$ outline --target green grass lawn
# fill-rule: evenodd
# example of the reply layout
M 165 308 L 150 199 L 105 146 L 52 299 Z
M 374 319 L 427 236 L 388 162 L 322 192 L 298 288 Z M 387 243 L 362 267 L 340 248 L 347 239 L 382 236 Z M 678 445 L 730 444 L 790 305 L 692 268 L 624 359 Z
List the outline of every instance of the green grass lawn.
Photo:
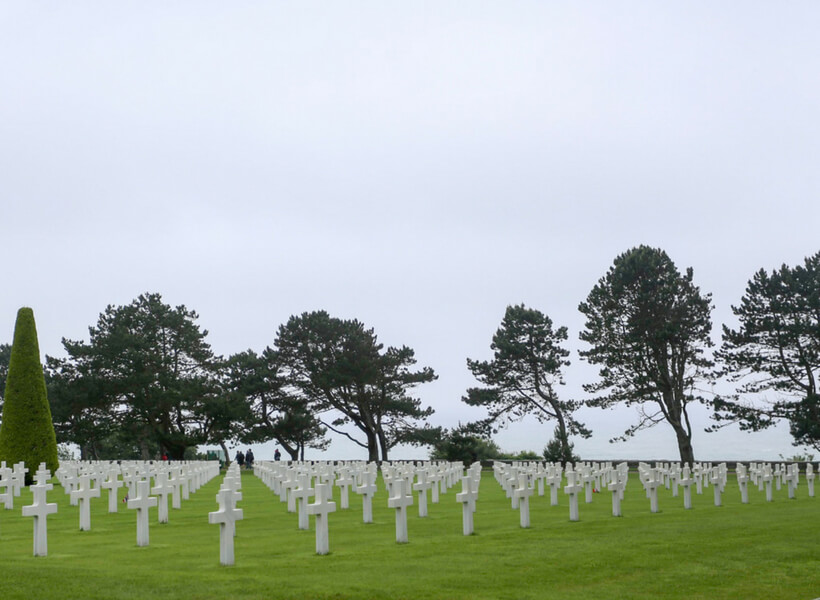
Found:
M 811 599 L 820 597 L 820 497 L 810 498 L 803 481 L 794 500 L 788 500 L 785 485 L 768 504 L 763 493 L 750 486 L 750 504 L 744 506 L 732 474 L 721 507 L 714 507 L 711 487 L 693 498 L 693 510 L 684 510 L 682 494 L 675 499 L 667 489 L 659 490 L 661 512 L 653 515 L 636 475 L 632 474 L 622 506 L 624 517 L 612 518 L 610 492 L 595 494 L 592 504 L 580 503 L 580 522 L 568 521 L 568 499 L 562 491 L 558 507 L 549 506 L 549 493 L 531 498 L 531 529 L 520 530 L 518 514 L 490 473 L 484 473 L 475 516 L 475 536 L 462 536 L 461 505 L 454 500 L 460 484 L 442 496 L 440 504 L 429 503 L 429 518 L 419 519 L 415 504 L 409 511 L 409 544 L 396 544 L 394 511 L 388 508 L 383 486 L 374 500 L 374 524 L 362 524 L 361 497 L 350 494 L 351 509 L 330 514 L 330 555 L 316 556 L 314 531 L 297 530 L 297 517 L 251 473 L 243 473 L 243 520 L 237 524 L 234 567 L 219 566 L 219 526 L 208 524 L 208 512 L 217 510 L 215 499 L 221 476 L 198 491 L 178 510 L 169 509 L 169 524 L 157 525 L 155 508 L 151 512 L 150 547 L 136 547 L 136 514 L 121 503 L 119 514 L 108 514 L 106 492 L 92 503 L 92 531 L 80 532 L 78 512 L 57 484 L 48 499 L 59 504 L 59 512 L 48 519 L 48 557 L 32 557 L 32 519 L 21 517 L 21 507 L 32 502 L 26 489 L 11 511 L 0 510 L 0 599 L 153 598 L 586 598 L 722 598 Z

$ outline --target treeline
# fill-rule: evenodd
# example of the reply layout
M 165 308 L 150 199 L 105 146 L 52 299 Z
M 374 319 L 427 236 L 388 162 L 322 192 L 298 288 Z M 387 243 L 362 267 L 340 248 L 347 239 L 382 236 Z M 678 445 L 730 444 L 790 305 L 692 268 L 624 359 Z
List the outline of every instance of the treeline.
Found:
M 492 432 L 527 415 L 554 423 L 554 435 L 544 452 L 553 460 L 573 460 L 572 436 L 588 437 L 592 433 L 574 415 L 582 405 L 607 409 L 618 405 L 637 406 L 640 417 L 618 440 L 665 421 L 675 433 L 682 462 L 695 461 L 689 409 L 694 402 L 711 406 L 715 423 L 712 430 L 737 422 L 744 430 L 759 430 L 786 419 L 796 443 L 820 449 L 820 399 L 816 385 L 820 364 L 820 253 L 805 259 L 804 264 L 754 272 L 738 305 L 731 307 L 739 322 L 737 330 L 723 325 L 721 347 L 712 350 L 711 295 L 696 287 L 692 268 L 680 272 L 664 250 L 641 246 L 620 254 L 578 308 L 587 320 L 579 338 L 588 345 L 579 358 L 599 367 L 598 379 L 583 386 L 589 398 L 565 399 L 558 394 L 569 359 L 567 327 L 555 327 L 548 315 L 523 305 L 509 306 L 491 344 L 493 358 L 488 361 L 466 360 L 479 385 L 466 391 L 463 402 L 486 409 L 486 418 L 446 431 L 426 423 L 434 410 L 413 395 L 418 386 L 437 378 L 431 367 L 417 368 L 414 351 L 406 346 L 384 348 L 373 331 L 357 320 L 338 319 L 321 310 L 292 317 L 279 328 L 273 344 L 259 353 L 250 350 L 226 357 L 214 355 L 191 309 L 166 305 L 158 294 L 144 294 L 126 306 L 108 306 L 89 330 L 89 341 L 62 340 L 67 358 L 46 357 L 45 368 L 49 399 L 59 441 L 77 443 L 84 459 L 149 458 L 164 454 L 180 460 L 190 448 L 203 444 L 225 445 L 231 441 L 250 444 L 274 440 L 295 459 L 303 458 L 305 448 L 326 449 L 330 429 L 368 450 L 368 460 L 386 460 L 396 444 L 432 445 L 437 457 L 485 455 Z M 720 378 L 736 384 L 733 394 L 715 395 L 707 392 Z M 0 395 L 3 387 L 9 347 L 0 344 Z
M 220 444 L 228 455 L 226 442 L 259 443 L 274 439 L 296 460 L 304 457 L 305 447 L 323 449 L 328 445 L 327 430 L 337 431 L 368 450 L 369 460 L 387 460 L 390 449 L 400 443 L 430 443 L 441 433 L 424 422 L 434 411 L 410 395 L 414 387 L 437 377 L 431 368 L 415 369 L 414 351 L 406 347 L 382 347 L 373 331 L 358 321 L 337 319 L 322 311 L 293 316 L 279 328 L 274 345 L 259 353 L 249 350 L 226 357 L 216 356 L 206 340 L 208 332 L 198 327 L 198 315 L 184 306 L 171 307 L 163 302 L 159 294 L 144 294 L 126 306 L 108 306 L 89 330 L 89 341 L 62 340 L 68 358 L 47 357 L 45 368 L 52 413 L 59 442 L 77 443 L 84 459 L 166 456 L 183 460 L 187 450 L 201 444 Z

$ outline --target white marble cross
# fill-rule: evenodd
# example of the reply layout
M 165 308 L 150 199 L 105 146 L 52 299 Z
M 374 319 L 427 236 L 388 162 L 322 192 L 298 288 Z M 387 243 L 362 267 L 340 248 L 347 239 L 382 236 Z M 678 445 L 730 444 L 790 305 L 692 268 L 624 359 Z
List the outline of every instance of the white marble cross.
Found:
M 15 496 L 19 497 L 21 494 L 21 490 L 25 485 L 25 476 L 29 471 L 24 462 L 19 462 L 14 465 L 12 473 L 12 482 Z
M 567 480 L 567 485 L 564 489 L 564 492 L 569 495 L 569 505 L 570 521 L 579 521 L 578 495 L 583 489 L 583 485 L 578 482 L 576 473 L 570 469 L 565 473 Z
M 659 486 L 663 485 L 662 480 L 659 476 L 659 474 L 656 469 L 650 469 L 649 472 L 648 478 L 644 483 L 647 497 L 650 499 L 650 510 L 653 514 L 659 512 L 657 490 Z
M 71 492 L 71 499 L 76 501 L 79 506 L 79 529 L 82 531 L 90 530 L 91 526 L 90 519 L 90 499 L 100 497 L 101 493 L 100 488 L 95 488 L 91 486 L 91 476 L 88 474 L 84 474 L 79 477 L 79 487 Z
M 282 482 L 282 490 L 286 497 L 287 503 L 287 511 L 292 513 L 297 511 L 296 510 L 295 498 L 291 492 L 299 486 L 297 471 L 296 469 L 288 469 L 288 478 Z
M 405 482 L 401 477 L 394 482 L 393 491 L 394 495 L 388 499 L 388 507 L 396 509 L 396 539 L 397 543 L 408 543 L 407 515 L 407 507 L 413 504 L 413 498 L 405 493 Z
M 788 487 L 788 499 L 795 499 L 795 494 L 799 479 L 799 466 L 795 464 L 786 466 L 783 478 L 787 483 Z
M 168 523 L 168 496 L 173 493 L 174 487 L 168 480 L 168 473 L 162 469 L 156 476 L 156 485 L 151 489 L 151 493 L 157 496 L 158 518 L 158 523 Z
M 695 480 L 696 494 L 701 496 L 703 485 L 703 466 L 699 463 L 695 463 L 692 471 L 694 480 Z
M 423 518 L 428 516 L 427 503 L 427 490 L 431 488 L 432 485 L 427 478 L 427 470 L 422 468 L 417 472 L 418 482 L 412 485 L 413 490 L 418 492 L 418 507 L 419 517 Z
M 180 472 L 181 486 L 181 494 L 182 500 L 188 500 L 190 497 L 191 487 L 191 483 L 193 476 L 191 469 L 187 466 L 183 466 Z
M 142 479 L 138 471 L 137 467 L 133 466 L 123 470 L 123 479 L 128 489 L 128 497 L 135 497 L 137 494 L 137 488 L 138 482 Z
M 722 495 L 722 489 L 720 472 L 718 467 L 713 467 L 710 477 L 710 483 L 712 484 L 714 493 L 714 500 L 715 506 L 721 506 L 722 502 L 721 493 Z
M 0 489 L 6 490 L 0 494 L 0 502 L 3 503 L 6 510 L 13 510 L 13 500 L 14 496 L 13 491 L 12 474 L 12 470 L 4 466 L 0 467 Z
M 529 498 L 533 493 L 533 489 L 528 486 L 528 474 L 521 472 L 518 477 L 518 487 L 514 489 L 513 493 L 518 499 L 520 515 L 520 528 L 530 528 L 530 521 Z
M 749 477 L 745 466 L 741 463 L 737 463 L 736 468 L 736 475 L 738 484 L 741 494 L 741 502 L 745 504 L 749 502 L 748 497 L 748 487 Z
M 428 474 L 428 480 L 431 485 L 431 502 L 434 504 L 438 504 L 440 499 L 439 492 L 439 483 L 443 478 L 438 470 L 434 470 Z
M 354 480 L 350 474 L 350 469 L 345 467 L 345 468 L 340 469 L 340 475 L 336 480 L 335 485 L 340 488 L 340 509 L 349 509 L 349 488 L 354 484 Z
M 504 486 L 506 497 L 511 499 L 511 509 L 519 509 L 519 498 L 514 493 L 518 479 L 518 469 L 512 468 L 507 474 L 504 482 Z
M 181 471 L 177 468 L 172 468 L 169 477 L 168 482 L 172 487 L 172 509 L 181 509 L 181 490 L 183 483 L 181 475 Z
M 672 493 L 672 497 L 678 497 L 678 486 L 680 478 L 680 466 L 677 464 L 673 464 L 669 470 L 668 475 Z
M 462 503 L 463 527 L 463 533 L 465 536 L 473 534 L 474 528 L 474 521 L 473 516 L 477 493 L 474 487 L 474 481 L 469 475 L 462 477 L 462 491 L 456 494 L 456 498 L 457 502 Z
M 622 517 L 621 504 L 621 494 L 625 486 L 625 482 L 620 480 L 618 471 L 613 469 L 610 473 L 610 481 L 608 485 L 608 488 L 612 494 L 612 515 L 618 517 Z
M 540 462 L 538 465 L 534 474 L 534 482 L 537 482 L 538 497 L 543 497 L 545 493 L 545 489 L 544 484 L 545 484 L 546 472 Z
M 816 476 L 814 472 L 814 468 L 812 463 L 808 463 L 806 466 L 806 471 L 805 475 L 807 484 L 808 492 L 808 497 L 814 497 L 814 481 Z
M 684 489 L 684 509 L 692 509 L 691 492 L 691 488 L 695 481 L 691 475 L 689 467 L 687 463 L 683 468 L 681 477 L 679 483 Z
M 373 523 L 372 508 L 372 500 L 378 488 L 375 483 L 376 477 L 376 473 L 368 469 L 362 473 L 363 484 L 356 487 L 356 493 L 362 495 L 363 505 L 363 523 Z
M 129 499 L 127 505 L 128 509 L 137 509 L 137 546 L 145 546 L 149 545 L 149 508 L 157 506 L 157 498 L 149 496 L 150 481 L 141 480 L 136 484 L 137 494 L 133 499 Z
M 45 483 L 29 486 L 33 496 L 33 504 L 31 505 L 22 507 L 22 515 L 25 517 L 34 517 L 33 540 L 33 552 L 34 556 L 47 556 L 47 516 L 57 512 L 58 507 L 56 503 L 47 503 L 46 496 L 48 491 L 54 488 L 52 484 Z
M 562 482 L 562 469 L 559 465 L 550 467 L 551 471 L 547 474 L 547 482 L 550 487 L 550 502 L 551 506 L 558 506 L 558 492 Z
M 765 464 L 763 470 L 763 474 L 761 479 L 765 487 L 766 496 L 766 500 L 769 502 L 773 501 L 772 486 L 773 476 L 770 464 Z
M 336 506 L 335 502 L 329 501 L 330 493 L 330 483 L 317 483 L 315 486 L 315 502 L 308 505 L 308 514 L 315 515 L 316 529 L 316 553 L 322 555 L 329 554 L 329 538 L 328 515 L 336 510 Z
M 234 564 L 234 547 L 235 525 L 236 521 L 243 519 L 243 510 L 236 508 L 235 504 L 238 498 L 241 498 L 241 494 L 230 488 L 221 488 L 216 497 L 219 507 L 217 511 L 209 513 L 209 524 L 220 524 L 220 564 L 229 566 Z
M 307 473 L 303 473 L 299 475 L 299 486 L 289 492 L 294 496 L 297 507 L 298 517 L 298 528 L 301 530 L 309 530 L 309 515 L 307 511 L 308 501 L 314 494 L 314 490 L 311 486 L 311 476 Z
M 584 485 L 585 495 L 585 503 L 591 503 L 593 499 L 593 490 L 594 476 L 590 467 L 582 467 L 581 476 L 581 480 Z
M 108 489 L 108 513 L 114 513 L 118 512 L 118 489 L 124 486 L 124 482 L 119 479 L 118 472 L 117 470 L 112 468 L 108 472 L 108 476 L 107 480 L 100 484 L 102 489 Z
M 451 476 L 448 472 L 444 471 L 439 473 L 441 474 L 439 481 L 440 493 L 443 494 L 447 493 L 448 487 L 448 483 Z
M 35 485 L 44 485 L 48 483 L 51 477 L 51 471 L 46 467 L 46 463 L 40 463 L 39 467 L 35 474 L 33 478 Z

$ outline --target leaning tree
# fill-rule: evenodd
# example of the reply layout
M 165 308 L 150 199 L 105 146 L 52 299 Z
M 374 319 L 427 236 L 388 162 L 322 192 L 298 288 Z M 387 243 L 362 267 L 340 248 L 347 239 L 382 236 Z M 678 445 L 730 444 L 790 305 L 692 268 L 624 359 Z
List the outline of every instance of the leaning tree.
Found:
M 805 259 L 804 264 L 792 268 L 786 265 L 769 273 L 762 269 L 754 274 L 739 305 L 731 307 L 739 322 L 737 330 L 724 325 L 722 346 L 717 355 L 723 366 L 723 371 L 731 381 L 740 383 L 735 395 L 717 398 L 714 402 L 716 428 L 735 422 L 744 430 L 758 431 L 784 420 L 788 422 L 796 445 L 808 445 L 820 450 L 820 396 L 818 386 L 820 375 L 820 253 Z
M 535 309 L 522 305 L 507 307 L 503 320 L 492 340 L 493 359 L 489 361 L 466 360 L 471 373 L 485 386 L 468 389 L 463 401 L 469 405 L 485 407 L 489 414 L 483 421 L 477 423 L 489 428 L 498 425 L 502 426 L 531 414 L 541 422 L 554 421 L 556 425 L 554 438 L 560 443 L 559 458 L 563 464 L 573 459 L 572 445 L 569 441 L 570 435 L 591 436 L 589 430 L 573 416 L 573 412 L 580 407 L 580 402 L 560 399 L 556 387 L 563 384 L 562 369 L 570 364 L 567 358 L 570 352 L 560 345 L 567 339 L 567 327 L 553 328 L 552 319 Z
M 283 375 L 303 396 L 311 410 L 322 416 L 321 421 L 323 426 L 347 438 L 368 451 L 368 460 L 373 461 L 387 460 L 389 450 L 398 443 L 424 444 L 435 438 L 439 432 L 421 422 L 434 411 L 409 393 L 417 386 L 437 378 L 431 368 L 411 369 L 416 361 L 412 350 L 405 347 L 383 349 L 372 329 L 367 329 L 359 320 L 345 320 L 332 317 L 325 311 L 316 311 L 292 317 L 279 330 L 274 347 L 284 369 Z
M 585 401 L 588 406 L 608 408 L 620 403 L 637 406 L 640 420 L 613 441 L 626 439 L 641 430 L 665 421 L 675 432 L 682 462 L 693 464 L 692 430 L 687 408 L 694 402 L 707 402 L 697 391 L 698 383 L 714 381 L 713 364 L 703 353 L 711 346 L 711 294 L 703 294 L 693 282 L 693 272 L 690 267 L 682 275 L 664 251 L 642 245 L 620 255 L 578 308 L 586 317 L 585 329 L 579 338 L 590 345 L 590 350 L 580 351 L 580 356 L 592 364 L 600 366 L 598 382 L 583 386 L 587 392 L 600 395 Z

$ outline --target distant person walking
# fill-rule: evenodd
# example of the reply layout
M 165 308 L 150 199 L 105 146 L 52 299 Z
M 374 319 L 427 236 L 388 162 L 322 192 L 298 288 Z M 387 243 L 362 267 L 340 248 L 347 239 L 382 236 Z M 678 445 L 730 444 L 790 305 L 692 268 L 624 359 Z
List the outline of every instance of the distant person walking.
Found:
M 251 469 L 253 468 L 254 456 L 252 449 L 249 448 L 246 453 L 245 456 L 246 468 L 250 470 Z
M 240 450 L 236 455 L 235 459 L 241 469 L 243 466 L 245 462 L 245 457 L 244 455 Z
M 280 461 L 281 459 L 281 454 L 279 449 L 277 447 L 274 454 L 274 457 L 275 461 Z

